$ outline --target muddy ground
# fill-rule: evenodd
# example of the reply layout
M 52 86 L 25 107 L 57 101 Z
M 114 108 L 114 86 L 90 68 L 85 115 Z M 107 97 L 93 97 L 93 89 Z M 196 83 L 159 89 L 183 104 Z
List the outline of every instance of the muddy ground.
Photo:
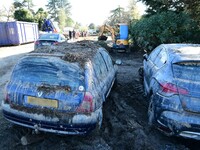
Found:
M 131 149 L 138 150 L 176 150 L 199 149 L 200 145 L 199 141 L 185 139 L 172 137 L 167 137 L 155 129 L 149 127 L 147 121 L 147 112 L 148 102 L 146 97 L 144 97 L 142 85 L 139 79 L 137 70 L 142 64 L 142 57 L 143 53 L 133 52 L 127 53 L 121 53 L 113 52 L 109 54 L 115 59 L 121 59 L 122 63 L 119 67 L 117 78 L 118 82 L 117 88 L 112 90 L 107 100 L 104 104 L 103 112 L 104 118 L 102 127 L 99 132 L 94 131 L 85 136 L 64 136 L 46 133 L 41 133 L 37 135 L 33 134 L 31 130 L 14 125 L 5 120 L 0 111 L 0 149 L 32 149 L 36 150 L 45 149 L 51 150 L 57 149 L 61 150 L 66 149 L 91 150 L 110 150 L 114 149 L 127 150 Z M 12 56 L 0 58 L 0 99 L 2 102 L 4 87 L 10 75 L 12 68 L 18 59 L 20 59 L 24 54 Z M 21 140 L 25 135 L 31 141 L 29 145 L 23 146 Z M 17 47 L 11 47 L 14 51 Z M 0 48 L 1 52 L 4 48 Z

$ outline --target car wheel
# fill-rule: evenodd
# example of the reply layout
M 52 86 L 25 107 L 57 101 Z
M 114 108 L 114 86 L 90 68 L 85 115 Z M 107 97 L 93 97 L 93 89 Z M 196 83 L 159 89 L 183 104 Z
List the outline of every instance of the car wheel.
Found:
M 113 85 L 113 89 L 117 89 L 118 85 L 118 82 L 116 77 Z
M 152 127 L 154 125 L 155 121 L 155 106 L 153 102 L 153 94 L 152 96 L 151 94 L 150 99 L 148 110 L 148 124 Z
M 101 110 L 99 112 L 97 120 L 96 126 L 94 130 L 92 132 L 93 135 L 99 135 L 100 134 L 100 130 L 102 125 L 103 118 L 102 107 Z
M 142 65 L 138 70 L 139 78 L 140 82 L 143 83 L 144 77 L 144 69 Z

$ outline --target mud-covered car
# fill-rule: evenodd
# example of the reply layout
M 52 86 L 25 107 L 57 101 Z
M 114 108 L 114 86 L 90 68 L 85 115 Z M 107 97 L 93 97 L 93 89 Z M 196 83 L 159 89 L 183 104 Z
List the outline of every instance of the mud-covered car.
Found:
M 144 90 L 146 94 L 150 99 L 148 111 L 149 124 L 156 126 L 160 130 L 169 135 L 181 136 L 181 137 L 197 139 L 200 140 L 200 45 L 196 44 L 162 44 L 153 50 L 149 55 L 145 54 L 143 64 Z M 141 75 L 141 68 L 140 73 Z
M 85 134 L 97 127 L 101 126 L 102 122 L 102 109 L 103 103 L 106 99 L 116 79 L 117 67 L 113 62 L 108 52 L 103 48 L 91 42 L 83 41 L 84 42 L 70 43 L 64 43 L 56 47 L 49 47 L 38 49 L 24 56 L 15 66 L 12 72 L 11 78 L 6 86 L 6 96 L 2 103 L 3 113 L 4 117 L 9 121 L 15 124 L 41 131 L 63 134 Z

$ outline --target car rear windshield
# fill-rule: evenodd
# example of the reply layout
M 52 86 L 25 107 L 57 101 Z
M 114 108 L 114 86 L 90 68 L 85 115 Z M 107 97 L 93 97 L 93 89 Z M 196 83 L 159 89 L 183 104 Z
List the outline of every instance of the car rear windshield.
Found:
M 59 36 L 58 34 L 43 34 L 42 35 L 41 34 L 39 38 L 40 40 L 47 39 L 56 40 L 60 37 Z
M 52 85 L 66 86 L 67 85 L 71 87 L 72 88 L 76 88 L 80 86 L 84 86 L 84 76 L 83 69 L 80 68 L 78 64 L 74 63 L 70 63 L 63 60 L 58 57 L 47 57 L 41 56 L 43 57 L 35 56 L 30 56 L 22 59 L 21 60 L 15 67 L 13 71 L 11 79 L 15 81 L 28 82 L 41 84 L 42 83 Z
M 200 61 L 192 61 L 190 62 L 180 62 L 173 64 L 173 69 L 174 75 L 176 78 L 195 81 L 200 81 Z

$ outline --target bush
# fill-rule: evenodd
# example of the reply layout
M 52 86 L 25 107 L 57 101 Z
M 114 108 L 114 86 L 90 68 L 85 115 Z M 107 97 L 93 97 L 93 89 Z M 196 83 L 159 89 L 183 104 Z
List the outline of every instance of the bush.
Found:
M 131 25 L 130 29 L 130 33 L 136 47 L 138 47 L 141 49 L 146 49 L 147 51 L 151 50 L 160 44 L 165 43 L 185 43 L 187 42 L 192 43 L 196 43 L 200 42 L 198 38 L 195 37 L 199 35 L 199 31 L 197 29 L 197 25 L 187 14 L 183 13 L 176 13 L 171 11 L 167 11 L 159 14 L 156 14 L 147 18 L 144 17 L 136 23 Z
M 18 21 L 19 21 L 34 22 L 34 18 L 32 13 L 28 10 L 22 8 L 20 9 L 15 11 L 14 14 L 14 18 Z

